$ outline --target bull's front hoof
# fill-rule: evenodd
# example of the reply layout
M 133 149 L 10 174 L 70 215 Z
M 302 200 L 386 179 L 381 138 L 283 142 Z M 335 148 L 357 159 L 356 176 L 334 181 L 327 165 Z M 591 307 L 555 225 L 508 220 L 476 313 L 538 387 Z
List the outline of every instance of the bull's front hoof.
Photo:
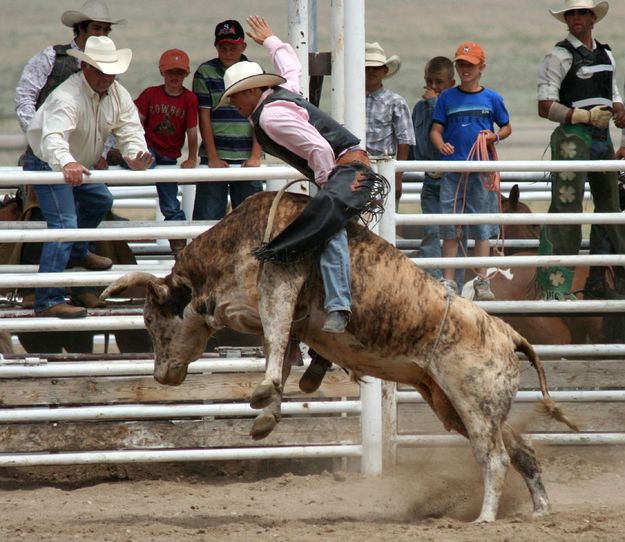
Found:
M 250 401 L 250 406 L 254 409 L 262 409 L 268 406 L 271 402 L 273 397 L 276 392 L 275 388 L 273 384 L 260 384 L 253 392 Z
M 269 413 L 260 413 L 256 418 L 253 424 L 252 428 L 250 432 L 250 436 L 255 440 L 259 440 L 263 439 L 269 435 L 277 425 L 278 421 L 274 415 Z

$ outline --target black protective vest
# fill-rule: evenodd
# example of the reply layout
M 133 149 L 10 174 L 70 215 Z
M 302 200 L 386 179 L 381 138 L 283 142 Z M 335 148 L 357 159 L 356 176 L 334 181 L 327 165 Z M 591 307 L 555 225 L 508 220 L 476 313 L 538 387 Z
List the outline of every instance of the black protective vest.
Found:
M 573 61 L 571 67 L 562 81 L 559 96 L 559 102 L 569 107 L 580 107 L 589 109 L 597 105 L 606 105 L 604 99 L 612 102 L 613 92 L 613 70 L 604 70 L 591 73 L 589 77 L 579 77 L 579 70 L 585 68 L 604 65 L 612 66 L 612 61 L 607 52 L 611 48 L 606 44 L 596 43 L 597 47 L 593 52 L 582 46 L 576 48 L 567 40 L 563 40 L 555 45 L 566 49 L 573 55 Z M 588 100 L 588 102 L 581 105 L 575 105 L 582 100 Z M 599 99 L 595 103 L 591 103 L 591 99 Z
M 309 121 L 330 144 L 334 152 L 336 158 L 345 150 L 357 145 L 361 142 L 357 137 L 327 114 L 323 112 L 300 95 L 292 92 L 282 87 L 276 87 L 273 93 L 265 99 L 251 116 L 254 127 L 256 138 L 264 151 L 279 158 L 299 171 L 309 179 L 314 181 L 314 173 L 309 167 L 306 159 L 299 156 L 272 140 L 261 128 L 259 122 L 260 116 L 265 105 L 277 100 L 293 102 L 307 110 L 309 117 Z
M 55 55 L 55 61 L 51 72 L 46 83 L 39 93 L 36 104 L 36 110 L 40 107 L 51 92 L 59 85 L 69 77 L 80 70 L 79 64 L 76 58 L 68 55 L 67 51 L 71 49 L 71 45 L 54 45 Z

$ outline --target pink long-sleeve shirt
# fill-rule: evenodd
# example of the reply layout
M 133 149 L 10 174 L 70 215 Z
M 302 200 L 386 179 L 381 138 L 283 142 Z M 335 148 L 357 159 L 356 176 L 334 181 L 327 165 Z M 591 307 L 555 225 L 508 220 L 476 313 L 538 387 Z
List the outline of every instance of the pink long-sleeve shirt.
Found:
M 328 141 L 310 124 L 308 112 L 303 108 L 294 103 L 281 100 L 277 100 L 264 106 L 259 121 L 260 126 L 267 135 L 274 141 L 307 161 L 308 165 L 315 175 L 315 181 L 321 188 L 327 183 L 327 179 L 335 164 L 334 152 Z M 301 65 L 290 44 L 282 42 L 277 36 L 269 36 L 262 45 L 269 51 L 276 72 L 284 77 L 287 81 L 282 86 L 295 93 L 300 93 Z M 263 93 L 259 104 L 274 91 L 271 88 Z

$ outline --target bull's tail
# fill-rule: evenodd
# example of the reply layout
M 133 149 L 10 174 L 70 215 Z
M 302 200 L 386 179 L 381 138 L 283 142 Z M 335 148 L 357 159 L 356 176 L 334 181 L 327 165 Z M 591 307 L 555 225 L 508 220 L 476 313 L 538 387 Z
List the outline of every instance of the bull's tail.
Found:
M 515 351 L 520 351 L 526 356 L 536 371 L 538 376 L 540 388 L 543 397 L 542 402 L 542 407 L 548 416 L 566 425 L 572 430 L 578 432 L 580 428 L 566 416 L 563 411 L 551 398 L 548 391 L 544 369 L 540 360 L 536 352 L 530 343 L 523 337 L 518 334 Z

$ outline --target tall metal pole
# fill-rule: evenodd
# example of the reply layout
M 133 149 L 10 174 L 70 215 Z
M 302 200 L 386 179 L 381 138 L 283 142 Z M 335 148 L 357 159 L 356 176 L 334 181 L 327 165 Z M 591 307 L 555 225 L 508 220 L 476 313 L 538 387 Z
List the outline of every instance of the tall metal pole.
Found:
M 365 146 L 366 138 L 365 79 L 364 61 L 365 45 L 365 0 L 349 0 L 345 6 L 345 126 L 361 139 L 361 145 Z M 361 399 L 363 404 L 362 425 L 363 450 L 362 467 L 362 473 L 369 475 L 378 475 L 382 473 L 383 461 L 382 392 L 381 381 L 374 378 L 366 377 L 361 387 Z
M 343 125 L 345 117 L 345 41 L 344 34 L 345 30 L 344 21 L 344 0 L 331 0 L 331 23 L 332 27 L 331 44 L 331 59 L 332 65 L 331 72 L 331 113 L 333 118 Z
M 365 48 L 365 0 L 349 0 L 345 5 L 345 126 L 359 138 L 364 146 L 366 134 L 365 85 L 364 56 Z
M 309 64 L 308 62 L 309 44 L 308 0 L 290 0 L 288 6 L 288 41 L 293 47 L 302 66 L 302 74 L 300 84 L 301 94 L 308 99 Z

